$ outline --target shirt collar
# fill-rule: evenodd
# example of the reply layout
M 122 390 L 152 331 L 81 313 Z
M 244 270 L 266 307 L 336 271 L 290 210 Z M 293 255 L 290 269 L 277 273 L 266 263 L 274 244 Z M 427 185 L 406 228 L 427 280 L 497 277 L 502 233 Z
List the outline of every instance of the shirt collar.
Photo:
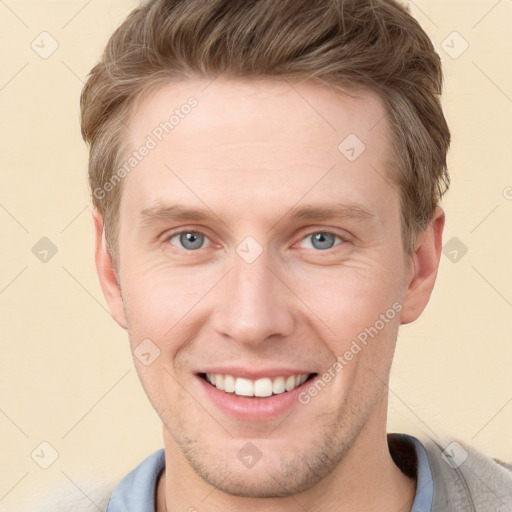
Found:
M 115 488 L 108 505 L 107 512 L 155 512 L 156 508 L 155 499 L 156 486 L 159 478 L 165 467 L 165 451 L 161 449 L 153 453 L 123 478 L 121 482 Z M 411 512 L 431 512 L 434 490 L 431 470 L 425 449 L 419 440 L 412 436 L 405 434 L 388 434 L 388 443 L 391 455 L 399 468 L 406 474 L 417 478 L 416 493 Z

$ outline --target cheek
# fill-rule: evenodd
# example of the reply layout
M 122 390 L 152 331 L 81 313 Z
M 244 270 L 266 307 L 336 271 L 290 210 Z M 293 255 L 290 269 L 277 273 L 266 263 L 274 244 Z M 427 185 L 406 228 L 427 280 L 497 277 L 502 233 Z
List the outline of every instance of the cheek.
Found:
M 132 328 L 143 327 L 157 333 L 159 338 L 163 336 L 186 316 L 189 311 L 206 295 L 216 279 L 212 274 L 195 269 L 178 269 L 165 266 L 145 266 L 141 264 L 136 267 L 128 268 L 126 272 L 127 279 L 122 281 L 123 297 Z
M 123 296 L 128 326 L 128 332 L 132 351 L 135 357 L 135 363 L 141 380 L 151 401 L 158 402 L 163 390 L 176 389 L 174 379 L 182 380 L 187 377 L 179 370 L 183 367 L 180 355 L 188 353 L 185 349 L 199 337 L 199 332 L 208 322 L 207 295 L 218 280 L 217 274 L 211 269 L 207 272 L 196 269 L 173 269 L 163 266 L 147 266 L 139 265 L 128 269 L 125 275 L 130 277 L 122 282 Z M 148 368 L 136 360 L 136 356 L 145 340 L 149 340 L 150 351 L 159 355 Z M 167 407 L 163 400 L 161 407 Z M 176 395 L 173 402 L 178 402 Z
M 388 324 L 398 324 L 396 310 L 401 308 L 394 303 L 400 303 L 403 291 L 398 277 L 400 269 L 386 269 L 374 264 L 353 263 L 335 268 L 312 269 L 306 276 L 304 272 L 297 273 L 293 278 L 295 293 L 303 300 L 305 304 L 329 329 L 336 339 L 347 341 L 355 336 L 366 328 L 373 326 L 379 319 L 381 314 L 388 312 L 386 327 L 385 331 L 391 331 Z

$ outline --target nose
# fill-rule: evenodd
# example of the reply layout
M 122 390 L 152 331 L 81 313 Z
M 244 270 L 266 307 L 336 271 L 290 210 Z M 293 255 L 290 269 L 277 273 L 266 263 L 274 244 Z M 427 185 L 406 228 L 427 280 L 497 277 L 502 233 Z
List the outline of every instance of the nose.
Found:
M 223 281 L 219 294 L 217 305 L 212 314 L 212 321 L 213 327 L 218 334 L 228 337 L 240 343 L 257 346 L 272 337 L 289 336 L 294 330 L 294 321 L 292 298 L 289 291 L 277 275 L 276 271 L 269 268 L 269 261 L 265 251 L 256 261 L 249 263 L 235 254 L 234 266 Z

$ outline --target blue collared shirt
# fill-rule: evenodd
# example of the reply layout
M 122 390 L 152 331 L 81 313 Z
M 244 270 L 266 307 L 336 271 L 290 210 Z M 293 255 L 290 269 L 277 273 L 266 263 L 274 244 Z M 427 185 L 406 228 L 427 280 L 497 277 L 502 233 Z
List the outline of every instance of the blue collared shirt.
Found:
M 107 512 L 156 512 L 155 492 L 158 479 L 165 467 L 165 450 L 160 449 L 149 456 L 139 465 L 127 475 L 123 479 L 115 488 L 108 504 Z M 395 436 L 403 441 L 408 441 L 414 447 L 417 463 L 417 484 L 415 497 L 411 512 L 431 512 L 434 490 L 432 474 L 426 452 L 422 444 L 415 437 L 404 434 L 388 434 L 391 436 Z

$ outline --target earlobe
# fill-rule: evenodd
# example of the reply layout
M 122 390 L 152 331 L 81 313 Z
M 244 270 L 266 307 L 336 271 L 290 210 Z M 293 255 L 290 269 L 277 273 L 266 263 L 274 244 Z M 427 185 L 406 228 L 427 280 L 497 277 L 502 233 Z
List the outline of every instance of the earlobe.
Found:
M 121 291 L 113 261 L 104 234 L 103 223 L 103 219 L 100 213 L 95 209 L 93 214 L 95 245 L 95 262 L 100 284 L 111 314 L 118 324 L 126 330 L 127 324 L 125 316 Z
M 401 317 L 401 323 L 406 324 L 412 322 L 418 318 L 425 308 L 430 298 L 435 282 L 441 254 L 442 244 L 442 235 L 445 219 L 444 211 L 439 207 L 437 207 L 433 217 L 427 228 L 422 232 L 418 234 L 414 254 L 411 255 L 411 265 L 409 274 L 407 279 Z

